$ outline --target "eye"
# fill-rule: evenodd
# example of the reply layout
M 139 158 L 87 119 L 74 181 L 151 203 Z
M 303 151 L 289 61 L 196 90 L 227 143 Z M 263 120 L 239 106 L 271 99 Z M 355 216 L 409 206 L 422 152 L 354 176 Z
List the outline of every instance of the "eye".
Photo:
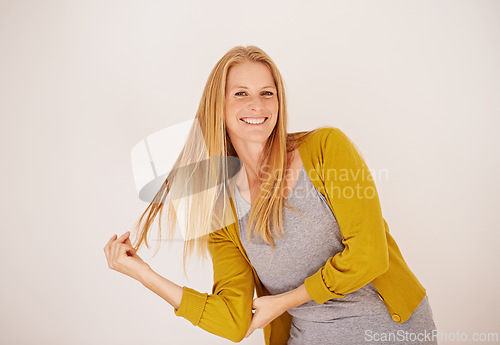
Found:
M 262 95 L 271 96 L 275 93 L 268 91 L 266 91 L 262 93 Z M 238 92 L 234 94 L 237 96 L 242 96 L 247 92 Z

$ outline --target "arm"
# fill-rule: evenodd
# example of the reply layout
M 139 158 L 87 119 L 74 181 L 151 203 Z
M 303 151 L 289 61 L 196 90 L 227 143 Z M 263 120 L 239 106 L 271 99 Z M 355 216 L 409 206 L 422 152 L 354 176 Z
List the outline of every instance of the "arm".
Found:
M 280 299 L 284 309 L 284 311 L 288 311 L 290 309 L 294 308 L 312 300 L 311 296 L 309 294 L 306 289 L 305 284 L 303 284 L 297 288 L 275 296 Z
M 236 342 L 240 342 L 249 328 L 252 316 L 252 303 L 254 292 L 254 279 L 252 269 L 234 242 L 229 239 L 225 228 L 209 234 L 208 248 L 212 257 L 214 276 L 214 282 L 211 294 L 201 293 L 185 286 L 183 288 L 182 299 L 178 308 L 174 310 L 176 316 L 182 316 L 195 325 L 211 333 Z
M 167 279 L 163 277 L 151 269 L 148 264 L 140 273 L 139 281 L 146 287 L 161 297 L 174 307 L 176 310 L 180 305 L 183 293 L 183 288 Z
M 214 272 L 214 283 L 211 294 L 201 293 L 185 286 L 181 287 L 155 273 L 137 254 L 131 244 L 128 231 L 118 239 L 116 234 L 111 237 L 104 248 L 109 267 L 132 278 L 137 280 L 164 299 L 174 307 L 174 311 L 177 316 L 183 316 L 196 326 L 221 337 L 237 342 L 242 340 L 249 327 L 252 316 L 252 303 L 255 283 L 252 269 L 234 242 L 228 238 L 227 227 L 218 231 L 210 233 L 208 237 L 208 248 L 212 257 Z
M 374 182 L 368 168 L 352 142 L 343 132 L 336 128 L 328 128 L 329 132 L 323 142 L 321 152 L 323 159 L 323 169 L 321 173 L 323 178 L 327 198 L 338 223 L 342 236 L 342 242 L 345 247 L 343 251 L 328 259 L 325 265 L 311 276 L 305 279 L 304 284 L 308 293 L 316 302 L 321 304 L 330 299 L 343 297 L 347 294 L 360 288 L 388 270 L 389 261 L 388 248 L 380 203 Z

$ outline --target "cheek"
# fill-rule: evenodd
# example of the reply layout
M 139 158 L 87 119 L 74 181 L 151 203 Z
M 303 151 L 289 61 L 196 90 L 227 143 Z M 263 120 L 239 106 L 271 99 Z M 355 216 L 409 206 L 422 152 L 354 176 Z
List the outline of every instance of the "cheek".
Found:
M 275 114 L 277 114 L 279 109 L 279 103 L 277 99 L 276 100 L 272 100 L 274 101 L 270 104 L 270 109 L 272 109 L 272 112 Z
M 225 122 L 227 127 L 234 127 L 237 123 L 237 115 L 236 117 L 237 111 L 237 107 L 232 103 L 230 102 L 225 104 L 224 110 L 224 114 Z
M 224 105 L 224 113 L 226 118 L 228 118 L 232 110 L 232 107 L 230 102 L 226 101 Z
M 236 112 L 237 104 L 236 106 L 235 102 L 229 101 L 227 103 L 226 101 L 225 109 L 227 114 L 234 114 L 235 110 Z

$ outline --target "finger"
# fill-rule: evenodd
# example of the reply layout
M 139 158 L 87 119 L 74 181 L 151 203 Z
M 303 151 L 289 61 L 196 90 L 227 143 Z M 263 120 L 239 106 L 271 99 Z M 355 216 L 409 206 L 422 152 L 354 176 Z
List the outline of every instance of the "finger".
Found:
M 115 233 L 108 241 L 105 247 L 108 246 L 109 246 L 109 244 L 113 242 L 113 241 L 117 235 Z
M 130 231 L 128 231 L 126 232 L 116 240 L 119 242 L 124 242 L 125 239 L 130 235 Z
M 245 338 L 249 337 L 253 332 L 255 329 L 256 328 L 250 327 L 245 336 Z
M 129 237 L 127 237 L 125 241 L 123 243 L 127 244 L 131 246 L 132 246 L 132 245 L 131 241 Z
M 134 248 L 131 246 L 129 244 L 126 250 L 127 255 L 131 256 L 135 256 L 136 252 L 135 248 Z
M 133 249 L 133 248 L 128 245 L 122 243 L 117 245 L 118 249 L 118 255 L 123 256 L 130 256 L 126 253 L 128 252 Z
M 113 243 L 110 244 L 110 260 L 114 263 L 117 257 L 117 244 L 114 240 Z
M 131 242 L 129 238 L 128 238 L 122 243 L 121 244 L 125 246 L 129 249 L 133 249 Z
M 116 234 L 112 236 L 108 241 L 104 248 L 104 253 L 105 251 L 106 256 L 108 256 L 110 245 L 114 239 L 116 235 Z
M 112 246 L 112 261 L 115 263 L 117 263 L 117 261 L 121 254 L 120 251 L 120 244 L 115 242 Z
M 131 254 L 133 256 L 135 255 L 136 251 L 134 247 L 133 247 L 130 239 L 129 237 L 125 240 L 124 244 L 126 244 L 131 247 L 130 248 L 127 252 Z
M 255 319 L 255 314 L 253 314 L 249 328 L 245 336 L 245 338 L 246 338 L 251 335 L 256 328 L 255 324 L 256 318 Z
M 121 256 L 125 255 L 126 257 L 126 252 L 129 248 L 129 246 L 123 243 L 120 243 L 119 238 L 113 242 L 110 246 L 111 246 L 112 260 L 116 260 Z
M 119 245 L 123 243 L 124 239 L 127 235 L 128 237 L 129 232 L 127 231 L 121 236 L 115 240 L 113 242 L 111 245 L 112 249 L 111 251 L 114 259 L 118 258 L 121 254 L 122 256 L 122 252 Z

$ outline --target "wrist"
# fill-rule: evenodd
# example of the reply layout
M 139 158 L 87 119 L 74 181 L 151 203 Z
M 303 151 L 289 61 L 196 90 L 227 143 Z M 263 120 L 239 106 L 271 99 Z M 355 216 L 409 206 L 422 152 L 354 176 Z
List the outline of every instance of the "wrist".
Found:
M 147 282 L 151 276 L 152 272 L 153 274 L 154 272 L 149 265 L 145 262 L 144 262 L 142 266 L 139 270 L 137 274 L 137 278 L 136 279 L 142 283 L 144 285 L 146 285 Z
M 280 298 L 280 303 L 286 311 L 301 305 L 312 300 L 306 289 L 304 284 L 297 288 L 276 296 Z
M 277 295 L 276 296 L 276 297 L 278 300 L 283 312 L 288 310 L 294 308 L 295 306 L 293 302 L 293 294 L 291 294 L 291 291 L 290 291 Z

